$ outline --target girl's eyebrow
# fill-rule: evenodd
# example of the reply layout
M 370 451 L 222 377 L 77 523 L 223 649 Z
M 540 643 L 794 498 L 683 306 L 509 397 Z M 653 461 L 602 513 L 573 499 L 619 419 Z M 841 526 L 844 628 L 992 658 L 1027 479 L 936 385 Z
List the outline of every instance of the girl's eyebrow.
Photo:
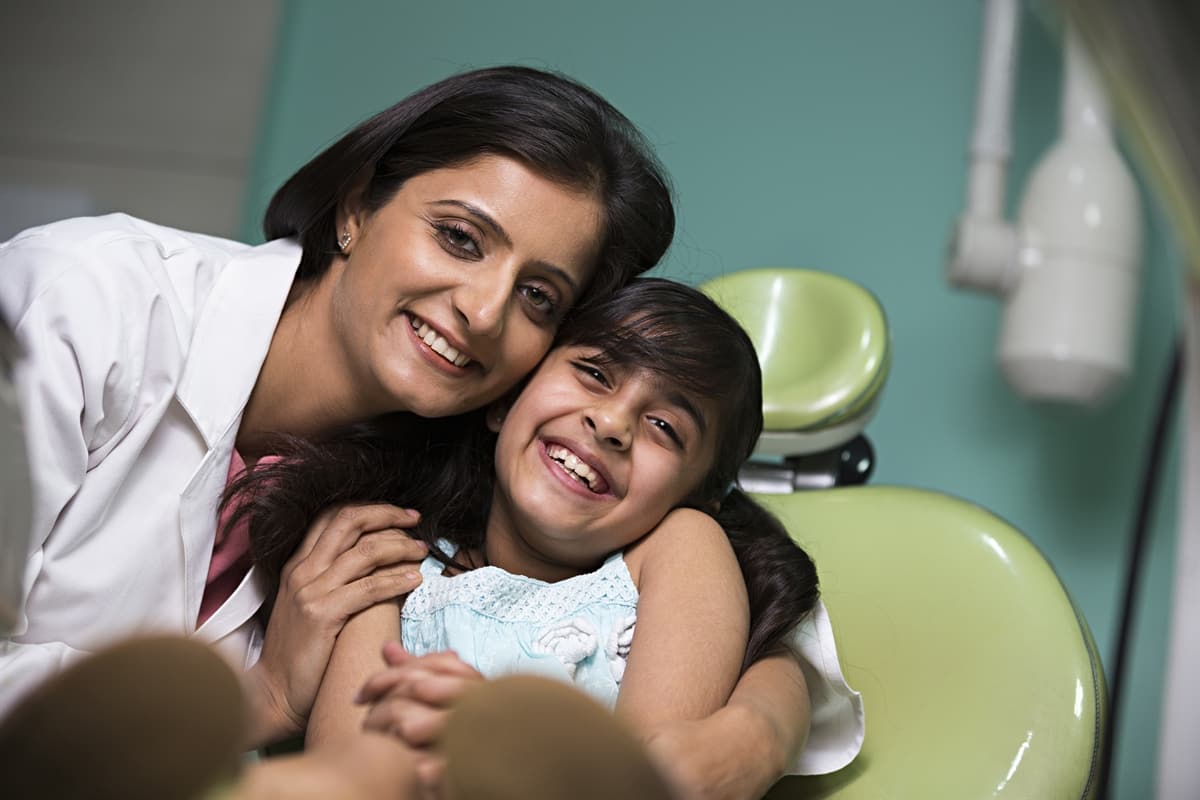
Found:
M 668 403 L 680 409 L 683 413 L 691 418 L 698 430 L 702 438 L 706 432 L 706 419 L 701 409 L 684 393 L 676 389 L 667 391 L 666 398 Z
M 489 214 L 479 207 L 467 202 L 454 199 L 433 200 L 431 205 L 449 205 L 459 208 L 475 218 L 506 246 L 511 247 L 512 242 L 510 237 L 500 223 Z M 567 286 L 571 292 L 573 297 L 579 297 L 579 286 L 572 276 L 559 266 L 545 261 L 537 261 L 537 265 L 559 277 Z

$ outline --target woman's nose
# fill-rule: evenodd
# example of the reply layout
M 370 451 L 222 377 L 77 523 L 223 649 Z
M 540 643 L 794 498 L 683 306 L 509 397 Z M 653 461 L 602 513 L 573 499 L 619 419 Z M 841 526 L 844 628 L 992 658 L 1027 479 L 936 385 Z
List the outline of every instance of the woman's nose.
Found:
M 473 334 L 495 339 L 502 335 L 516 285 L 511 276 L 493 271 L 485 274 L 477 273 L 464 280 L 455 292 L 454 301 L 455 308 L 466 324 L 469 331 Z

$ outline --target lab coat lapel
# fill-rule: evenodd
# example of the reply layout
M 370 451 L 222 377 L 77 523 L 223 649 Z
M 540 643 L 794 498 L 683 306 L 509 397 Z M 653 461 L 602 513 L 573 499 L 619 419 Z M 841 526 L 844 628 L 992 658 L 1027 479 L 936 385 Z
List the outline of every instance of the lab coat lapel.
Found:
M 278 240 L 249 250 L 237 256 L 225 267 L 200 312 L 176 395 L 196 425 L 210 448 L 237 422 L 255 384 L 291 286 L 300 256 L 300 248 L 292 240 Z
M 214 545 L 219 506 L 242 413 L 260 371 L 299 262 L 300 250 L 294 241 L 280 240 L 247 250 L 226 265 L 200 311 L 176 396 L 203 438 L 207 452 L 181 497 L 180 521 L 185 567 L 185 600 L 188 626 L 195 626 Z M 215 641 L 238 627 L 250 617 L 262 602 L 262 592 L 252 570 L 234 593 L 201 627 L 205 640 Z
M 180 503 L 180 521 L 184 558 L 186 626 L 190 629 L 196 622 L 213 551 L 219 504 L 224 490 L 237 429 L 236 424 L 230 426 L 224 438 L 210 447 L 204 458 L 182 495 Z

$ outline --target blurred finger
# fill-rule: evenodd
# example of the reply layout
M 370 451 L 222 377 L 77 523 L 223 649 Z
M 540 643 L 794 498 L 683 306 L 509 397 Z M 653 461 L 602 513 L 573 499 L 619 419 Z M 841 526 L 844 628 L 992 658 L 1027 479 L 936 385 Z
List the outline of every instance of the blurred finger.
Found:
M 404 678 L 403 670 L 398 668 L 388 668 L 371 675 L 360 689 L 355 698 L 355 703 L 364 704 L 377 702 L 386 696 L 392 693 Z
M 423 752 L 417 755 L 416 769 L 417 777 L 425 798 L 443 798 L 442 788 L 446 767 L 446 759 L 440 755 L 432 752 Z
M 482 674 L 466 663 L 454 651 L 440 651 L 420 656 L 415 656 L 405 653 L 403 665 L 449 675 L 455 675 L 466 678 L 482 678 Z M 384 659 L 388 659 L 389 651 L 385 646 Z
M 372 706 L 364 718 L 363 729 L 391 735 L 402 740 L 411 747 L 426 747 L 435 743 L 444 729 L 448 712 L 403 699 L 391 698 Z

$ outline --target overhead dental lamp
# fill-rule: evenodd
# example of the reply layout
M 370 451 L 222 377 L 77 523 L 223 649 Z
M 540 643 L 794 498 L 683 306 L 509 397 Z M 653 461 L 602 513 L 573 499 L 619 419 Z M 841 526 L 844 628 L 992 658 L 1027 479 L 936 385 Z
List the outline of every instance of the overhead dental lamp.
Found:
M 1041 158 L 1026 183 L 1015 222 L 1005 219 L 1006 174 L 1010 149 L 1010 122 L 1019 34 L 1020 0 L 986 0 L 974 134 L 971 139 L 965 210 L 956 222 L 947 247 L 947 278 L 950 285 L 998 294 L 1004 303 L 997 358 L 1008 382 L 1022 397 L 1095 407 L 1111 395 L 1131 369 L 1142 245 L 1141 211 L 1136 183 L 1114 142 L 1109 106 L 1093 63 L 1069 22 L 1063 26 L 1063 67 L 1059 138 Z

